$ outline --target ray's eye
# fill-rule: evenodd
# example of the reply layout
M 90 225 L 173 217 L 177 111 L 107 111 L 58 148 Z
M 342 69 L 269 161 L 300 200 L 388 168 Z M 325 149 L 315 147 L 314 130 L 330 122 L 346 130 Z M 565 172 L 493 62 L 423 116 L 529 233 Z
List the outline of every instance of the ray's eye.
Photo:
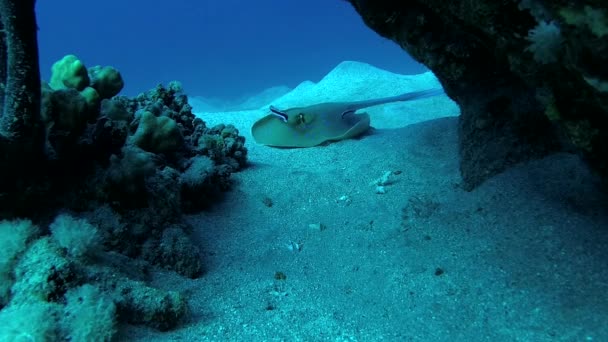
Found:
M 298 124 L 305 124 L 306 122 L 305 115 L 303 113 L 299 113 L 297 117 L 297 120 Z

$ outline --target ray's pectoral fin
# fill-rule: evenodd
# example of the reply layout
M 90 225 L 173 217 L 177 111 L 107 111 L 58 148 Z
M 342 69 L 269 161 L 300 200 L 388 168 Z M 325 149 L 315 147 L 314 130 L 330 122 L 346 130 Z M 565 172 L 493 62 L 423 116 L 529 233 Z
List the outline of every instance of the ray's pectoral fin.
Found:
M 344 115 L 341 119 L 341 123 L 344 127 L 339 131 L 334 132 L 337 134 L 343 132 L 332 139 L 327 139 L 334 141 L 355 138 L 361 135 L 367 131 L 370 127 L 370 117 L 368 113 L 362 112 L 358 114 L 354 114 L 354 110 L 348 114 Z
M 334 141 L 356 137 L 364 132 L 369 128 L 370 122 L 369 114 L 365 113 L 355 115 L 350 111 L 340 110 L 344 108 L 334 108 L 330 105 L 322 104 L 303 108 L 295 108 L 282 111 L 274 107 L 271 108 L 271 113 L 257 121 L 252 128 L 252 135 L 256 142 L 260 144 L 277 147 L 291 147 L 291 148 L 316 146 L 329 141 Z

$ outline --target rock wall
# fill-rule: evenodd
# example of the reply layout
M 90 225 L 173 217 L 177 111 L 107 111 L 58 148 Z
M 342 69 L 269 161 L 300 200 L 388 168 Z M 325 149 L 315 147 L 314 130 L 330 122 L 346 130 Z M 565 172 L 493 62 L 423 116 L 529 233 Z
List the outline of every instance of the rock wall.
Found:
M 541 157 L 558 150 L 566 150 L 578 153 L 606 180 L 608 176 L 608 49 L 608 3 L 599 1 L 578 1 L 575 6 L 571 1 L 451 1 L 429 0 L 421 1 L 349 0 L 368 26 L 382 36 L 397 43 L 414 58 L 432 70 L 440 80 L 448 95 L 458 103 L 462 111 L 459 128 L 461 167 L 464 189 L 471 190 L 488 178 L 519 162 Z

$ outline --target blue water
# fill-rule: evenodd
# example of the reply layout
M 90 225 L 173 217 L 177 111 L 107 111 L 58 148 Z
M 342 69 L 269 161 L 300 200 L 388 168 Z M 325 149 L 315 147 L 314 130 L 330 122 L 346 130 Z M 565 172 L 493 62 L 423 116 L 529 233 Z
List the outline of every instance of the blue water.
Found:
M 231 99 L 254 94 L 273 86 L 293 87 L 305 80 L 318 81 L 341 61 L 350 60 L 365 62 L 389 71 L 408 74 L 424 71 L 424 67 L 413 60 L 397 46 L 368 29 L 348 2 L 342 1 L 313 0 L 307 1 L 261 0 L 253 1 L 233 0 L 211 1 L 207 0 L 141 1 L 113 0 L 96 1 L 66 0 L 41 1 L 37 3 L 41 71 L 44 79 L 49 79 L 51 65 L 67 53 L 74 53 L 88 66 L 99 64 L 113 66 L 120 70 L 125 80 L 124 95 L 132 96 L 153 87 L 158 83 L 180 80 L 188 94 L 214 98 Z
M 105 200 L 108 187 L 137 185 L 152 163 L 157 169 L 144 181 L 153 209 L 120 208 L 122 199 L 92 214 L 111 235 L 108 245 L 124 236 L 137 238 L 127 250 L 138 262 L 128 262 L 105 275 L 97 267 L 109 260 L 109 270 L 126 260 L 115 251 L 90 260 L 93 272 L 72 266 L 48 267 L 50 275 L 66 273 L 64 277 L 37 276 L 46 273 L 15 271 L 24 281 L 10 291 L 33 291 L 38 279 L 60 279 L 54 282 L 63 335 L 105 324 L 98 304 L 88 316 L 64 314 L 63 295 L 83 282 L 103 286 L 107 276 L 142 278 L 151 286 L 186 294 L 190 311 L 179 325 L 167 332 L 139 325 L 120 325 L 117 341 L 608 341 L 608 249 L 606 196 L 597 189 L 598 182 L 578 156 L 564 153 L 517 165 L 468 192 L 461 188 L 458 107 L 446 95 L 369 109 L 372 128 L 360 137 L 306 149 L 276 149 L 254 142 L 251 127 L 268 113 L 267 101 L 242 111 L 202 111 L 195 113 L 210 127 L 231 123 L 245 139 L 249 164 L 232 175 L 233 187 L 202 212 L 176 218 L 177 223 L 160 227 L 181 197 L 187 180 L 210 179 L 212 168 L 189 172 L 202 150 L 232 147 L 232 129 L 209 131 L 200 123 L 181 140 L 193 117 L 184 114 L 177 100 L 162 109 L 163 120 L 147 122 L 162 107 L 155 92 L 126 122 L 108 125 L 108 114 L 74 138 L 77 148 L 64 148 L 68 156 L 51 163 L 57 171 L 61 162 L 71 163 L 86 152 L 111 152 L 90 148 L 89 141 L 114 142 L 114 131 L 126 136 L 121 156 L 113 156 L 108 166 L 94 168 L 100 183 L 98 196 Z M 417 74 L 427 70 L 394 44 L 368 29 L 347 1 L 339 0 L 105 0 L 101 1 L 39 0 L 37 5 L 41 73 L 48 81 L 52 64 L 67 54 L 74 54 L 88 66 L 111 65 L 121 71 L 125 84 L 121 94 L 131 96 L 177 79 L 191 97 L 205 105 L 206 99 L 236 100 L 276 86 L 294 87 L 305 80 L 317 81 L 341 64 L 323 83 L 301 88 L 274 104 L 281 108 L 306 107 L 319 101 L 358 101 L 389 96 L 416 89 L 435 89 L 437 81 L 430 74 L 410 78 L 397 74 Z M 22 333 L 5 322 L 39 331 L 43 318 L 55 330 L 51 315 L 38 314 L 14 300 L 24 319 L 0 306 L 0 335 Z M 65 108 L 43 100 L 49 140 L 65 146 L 60 118 L 81 120 L 66 100 Z M 193 280 L 147 264 L 146 254 L 170 265 L 200 257 L 205 273 Z M 144 153 L 143 135 L 152 136 L 160 146 L 169 140 L 180 144 L 179 154 Z M 29 253 L 35 262 L 19 261 L 19 270 L 42 265 L 39 254 Z M 44 260 L 67 265 L 57 246 Z M 191 241 L 178 239 L 182 221 Z M 182 152 L 183 141 L 203 141 L 196 151 L 188 142 Z M 61 233 L 51 232 L 51 238 L 61 247 Z M 229 165 L 214 161 L 217 171 Z M 26 297 L 35 303 L 39 296 Z

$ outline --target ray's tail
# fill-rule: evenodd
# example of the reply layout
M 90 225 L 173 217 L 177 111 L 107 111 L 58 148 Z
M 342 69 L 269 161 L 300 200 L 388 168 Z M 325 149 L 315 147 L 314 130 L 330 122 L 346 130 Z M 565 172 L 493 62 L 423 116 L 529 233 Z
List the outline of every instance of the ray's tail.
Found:
M 443 88 L 432 88 L 426 90 L 410 92 L 394 96 L 376 99 L 367 100 L 354 102 L 350 109 L 352 110 L 384 104 L 394 102 L 410 101 L 444 94 Z

